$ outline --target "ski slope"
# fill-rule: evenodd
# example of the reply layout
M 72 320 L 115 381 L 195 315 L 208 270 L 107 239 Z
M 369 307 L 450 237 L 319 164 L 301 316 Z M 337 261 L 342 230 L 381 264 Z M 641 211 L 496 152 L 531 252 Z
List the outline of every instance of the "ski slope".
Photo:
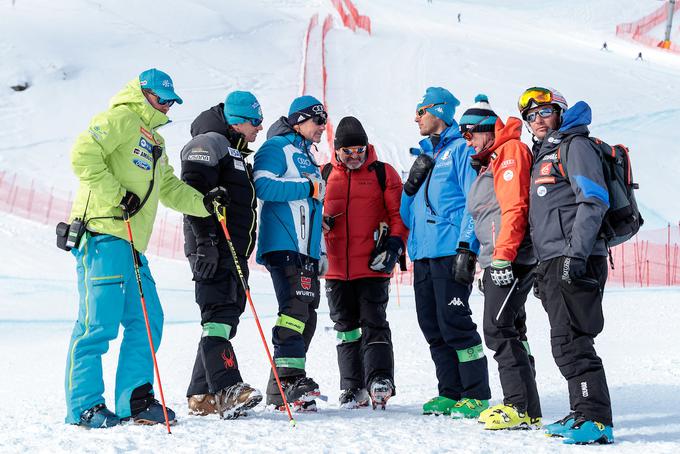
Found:
M 348 114 L 361 119 L 381 158 L 406 171 L 412 162 L 407 150 L 420 139 L 413 121 L 415 106 L 428 85 L 446 86 L 462 101 L 456 119 L 481 91 L 501 116 L 515 115 L 516 97 L 529 85 L 551 85 L 561 90 L 571 104 L 582 98 L 593 106 L 593 134 L 630 145 L 640 189 L 638 198 L 649 228 L 680 220 L 677 176 L 680 110 L 680 59 L 615 37 L 615 24 L 635 20 L 659 6 L 655 0 L 560 1 L 444 0 L 356 0 L 358 9 L 372 18 L 373 36 L 340 28 L 339 19 L 327 38 L 328 98 L 333 123 Z M 0 452 L 409 452 L 580 452 L 589 448 L 568 448 L 535 432 L 488 433 L 473 422 L 420 416 L 420 405 L 436 393 L 433 363 L 416 321 L 412 289 L 401 287 L 398 306 L 394 287 L 388 316 L 394 336 L 397 393 L 386 412 L 340 411 L 334 334 L 325 301 L 321 305 L 317 333 L 309 354 L 309 371 L 329 397 L 317 414 L 300 415 L 297 429 L 289 430 L 285 416 L 258 408 L 254 416 L 232 422 L 188 417 L 184 396 L 201 330 L 187 263 L 150 258 L 167 319 L 159 360 L 166 397 L 181 421 L 170 438 L 161 427 L 124 427 L 92 432 L 64 425 L 63 370 L 71 327 L 78 310 L 74 264 L 71 256 L 55 248 L 53 229 L 4 214 L 0 219 L 0 354 L 6 366 L 0 376 Z M 228 90 L 253 90 L 263 107 L 266 127 L 285 113 L 300 89 L 302 42 L 311 14 L 335 14 L 327 0 L 260 0 L 225 2 L 205 0 L 131 1 L 59 0 L 0 0 L 0 171 L 17 172 L 20 178 L 68 190 L 78 186 L 69 166 L 69 149 L 92 115 L 106 108 L 109 98 L 144 68 L 155 66 L 170 73 L 185 103 L 170 110 L 173 122 L 162 129 L 174 167 L 179 168 L 179 151 L 189 138 L 189 125 L 199 112 L 223 100 Z M 678 289 L 609 291 L 605 297 L 606 328 L 597 343 L 606 366 L 614 407 L 616 452 L 680 452 L 680 374 Z M 546 422 L 567 414 L 567 389 L 550 355 L 547 318 L 536 299 L 527 302 L 530 343 L 537 359 L 538 383 Z M 234 343 L 244 379 L 263 389 L 269 371 L 251 314 L 247 310 Z M 268 275 L 254 272 L 250 283 L 266 332 L 270 332 L 277 305 Z M 108 399 L 111 403 L 118 343 L 104 358 Z M 501 395 L 495 363 L 488 351 L 494 404 Z M 476 322 L 480 322 L 482 298 L 477 293 L 470 299 Z M 27 80 L 33 86 L 17 93 L 7 87 Z M 311 94 L 321 96 L 318 79 L 311 79 Z M 633 61 L 642 49 L 646 62 Z M 606 39 L 611 52 L 598 51 Z

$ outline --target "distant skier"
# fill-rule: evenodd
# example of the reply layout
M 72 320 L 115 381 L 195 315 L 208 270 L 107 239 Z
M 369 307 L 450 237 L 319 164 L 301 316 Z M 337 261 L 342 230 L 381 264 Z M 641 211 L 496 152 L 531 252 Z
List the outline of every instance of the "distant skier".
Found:
M 430 86 L 417 106 L 415 120 L 424 139 L 420 141 L 421 152 L 411 167 L 402 197 L 400 212 L 405 225 L 410 229 L 408 240 L 409 255 L 414 264 L 414 285 L 418 323 L 429 345 L 432 358 L 435 364 L 438 383 L 438 396 L 423 404 L 423 414 L 446 414 L 455 417 L 476 418 L 487 408 L 490 395 L 487 365 L 481 338 L 472 319 L 469 303 L 479 243 L 474 232 L 474 224 L 465 203 L 470 187 L 477 176 L 470 164 L 474 149 L 467 146 L 454 119 L 455 109 L 460 103 L 447 89 Z
M 328 264 L 325 253 L 322 249 L 322 214 L 325 185 L 311 151 L 312 144 L 319 142 L 326 126 L 327 114 L 322 103 L 312 96 L 301 96 L 292 102 L 287 117 L 282 117 L 269 128 L 267 140 L 255 154 L 254 171 L 256 194 L 262 202 L 257 253 L 257 262 L 265 266 L 271 275 L 278 303 L 278 317 L 273 330 L 274 360 L 288 401 L 298 410 L 311 411 L 317 409 L 314 397 L 320 395 L 318 384 L 306 374 L 306 354 L 317 325 L 317 310 L 320 300 L 319 276 L 325 274 Z M 267 403 L 281 408 L 283 402 L 272 372 L 267 389 Z
M 374 406 L 383 406 L 394 393 L 394 359 L 390 328 L 386 316 L 392 270 L 403 252 L 407 231 L 399 215 L 402 188 L 401 179 L 393 167 L 378 160 L 376 152 L 359 120 L 353 117 L 345 117 L 338 123 L 334 141 L 335 152 L 322 173 L 328 184 L 324 205 L 324 227 L 328 248 L 329 270 L 326 276 L 326 291 L 331 318 L 335 324 L 338 340 L 337 349 L 341 388 L 340 405 L 346 409 L 367 405 L 370 396 Z M 377 242 L 373 232 L 378 232 Z
M 604 41 L 600 50 L 604 50 L 607 51 L 608 49 L 607 43 L 605 40 L 605 43 Z
M 457 22 L 460 23 L 461 23 L 461 13 L 458 13 L 457 16 Z
M 520 141 L 522 123 L 519 118 L 510 117 L 505 125 L 492 109 L 485 95 L 477 95 L 474 103 L 463 115 L 459 122 L 463 136 L 476 153 L 472 158 L 472 164 L 479 173 L 468 194 L 467 206 L 475 221 L 475 232 L 481 244 L 479 263 L 483 270 L 482 287 L 484 295 L 484 335 L 487 346 L 494 351 L 504 396 L 503 402 L 482 412 L 478 421 L 485 423 L 485 429 L 495 430 L 501 429 L 536 428 L 541 427 L 541 409 L 535 378 L 534 358 L 531 354 L 527 338 L 525 302 L 534 280 L 536 260 L 531 243 L 528 222 L 529 191 L 532 160 L 531 150 Z
M 568 385 L 571 412 L 562 419 L 545 427 L 547 436 L 564 437 L 566 443 L 613 443 L 611 400 L 602 361 L 594 349 L 594 339 L 603 329 L 602 299 L 608 271 L 607 262 L 608 251 L 604 240 L 598 236 L 604 216 L 609 206 L 609 197 L 599 156 L 588 136 L 592 109 L 582 100 L 569 109 L 564 97 L 556 90 L 532 86 L 519 97 L 518 108 L 533 136 L 534 165 L 532 170 L 529 212 L 532 242 L 538 259 L 536 290 L 548 315 L 553 357 Z M 569 140 L 568 155 L 559 146 Z
M 129 82 L 111 101 L 111 108 L 93 118 L 87 131 L 79 136 L 71 152 L 72 168 L 81 183 L 71 212 L 71 218 L 85 218 L 87 230 L 78 247 L 71 250 L 77 261 L 80 308 L 69 346 L 65 380 L 67 411 L 66 422 L 92 428 L 116 426 L 123 419 L 131 419 L 138 424 L 153 424 L 165 422 L 164 413 L 153 392 L 154 371 L 126 227 L 121 218 L 124 209 L 130 214 L 130 220 L 155 349 L 160 345 L 163 323 L 163 313 L 144 251 L 151 235 L 159 200 L 168 207 L 196 217 L 208 216 L 206 209 L 214 199 L 224 195 L 218 187 L 205 196 L 176 178 L 168 161 L 164 140 L 156 130 L 169 122 L 167 114 L 173 103 L 182 103 L 182 99 L 175 93 L 170 75 L 152 68 Z M 121 324 L 124 330 L 118 361 L 115 392 L 116 415 L 105 406 L 101 356 L 108 350 L 109 342 L 117 337 Z M 174 423 L 175 413 L 168 408 L 169 420 Z
M 246 296 L 238 275 L 233 257 L 217 219 L 184 216 L 185 252 L 192 267 L 196 301 L 201 311 L 202 332 L 187 395 L 190 414 L 201 416 L 214 413 L 230 419 L 244 414 L 262 400 L 262 394 L 242 380 L 231 339 L 235 336 L 240 317 L 245 308 Z M 248 276 L 248 260 L 255 247 L 257 204 L 251 166 L 245 159 L 252 153 L 248 146 L 262 129 L 262 111 L 259 103 L 251 92 L 235 91 L 228 94 L 225 101 L 199 114 L 191 126 L 192 138 L 181 152 L 183 180 L 204 194 L 217 185 L 226 189 L 229 195 L 226 210 L 226 223 L 244 275 Z
M 642 52 L 639 52 L 635 60 L 638 61 L 644 61 L 643 59 Z

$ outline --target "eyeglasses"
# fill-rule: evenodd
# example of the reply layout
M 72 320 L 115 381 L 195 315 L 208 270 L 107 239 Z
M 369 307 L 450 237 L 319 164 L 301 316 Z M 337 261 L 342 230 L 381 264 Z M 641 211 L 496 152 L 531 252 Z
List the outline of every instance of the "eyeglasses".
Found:
M 547 118 L 551 116 L 555 111 L 554 107 L 550 106 L 546 106 L 536 111 L 530 113 L 526 115 L 526 119 L 529 123 L 533 123 L 537 118 L 538 115 L 542 118 Z
M 460 129 L 463 137 L 466 141 L 472 140 L 476 127 L 491 117 L 487 115 L 483 118 L 474 124 L 460 125 Z
M 320 125 L 325 125 L 327 122 L 326 114 L 324 112 L 324 115 L 316 115 L 311 118 L 313 122 L 317 125 L 322 126 Z
M 360 146 L 358 147 L 345 147 L 341 148 L 341 150 L 344 154 L 349 155 L 355 154 L 359 155 L 363 154 L 366 150 L 367 146 Z
M 533 101 L 534 105 L 549 104 L 553 102 L 553 95 L 552 91 L 541 87 L 533 87 L 526 90 L 520 97 L 518 101 L 518 108 L 521 113 L 531 105 Z
M 260 126 L 263 122 L 263 118 L 255 118 L 247 117 L 236 115 L 231 115 L 231 116 L 243 119 L 249 122 L 252 126 L 256 127 Z
M 432 104 L 426 105 L 419 108 L 416 112 L 418 117 L 420 117 L 424 116 L 428 109 L 436 106 L 446 104 L 444 103 L 434 103 Z
M 176 101 L 176 100 L 173 99 L 169 100 L 162 98 L 154 92 L 150 90 L 144 90 L 148 93 L 156 97 L 157 99 L 158 104 L 165 106 L 172 107 Z

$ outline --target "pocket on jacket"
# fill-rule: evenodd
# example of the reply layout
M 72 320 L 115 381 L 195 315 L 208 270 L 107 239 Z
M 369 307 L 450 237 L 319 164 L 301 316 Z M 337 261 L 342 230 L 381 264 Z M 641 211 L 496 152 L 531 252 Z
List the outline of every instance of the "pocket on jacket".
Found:
M 578 331 L 594 337 L 602 331 L 604 323 L 604 318 L 602 308 L 602 291 L 597 280 L 590 277 L 578 278 L 570 282 L 560 280 L 560 291 L 565 303 L 572 327 Z

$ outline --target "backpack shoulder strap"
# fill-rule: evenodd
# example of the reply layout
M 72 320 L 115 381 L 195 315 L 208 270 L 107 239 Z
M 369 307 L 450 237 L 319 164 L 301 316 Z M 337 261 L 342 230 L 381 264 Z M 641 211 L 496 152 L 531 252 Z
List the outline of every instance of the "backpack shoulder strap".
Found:
M 572 140 L 576 137 L 583 137 L 588 139 L 598 145 L 601 143 L 600 139 L 595 138 L 581 134 L 574 134 L 576 135 L 571 135 L 561 142 L 557 150 L 557 159 L 556 163 L 559 171 L 563 178 L 568 179 L 566 167 L 566 162 L 568 154 L 568 150 Z
M 385 163 L 381 161 L 374 161 L 369 168 L 373 169 L 375 171 L 378 182 L 383 192 L 386 190 L 386 176 Z
M 326 183 L 328 182 L 328 178 L 332 170 L 332 163 L 328 162 L 329 163 L 324 164 L 322 168 L 321 173 L 322 178 Z

